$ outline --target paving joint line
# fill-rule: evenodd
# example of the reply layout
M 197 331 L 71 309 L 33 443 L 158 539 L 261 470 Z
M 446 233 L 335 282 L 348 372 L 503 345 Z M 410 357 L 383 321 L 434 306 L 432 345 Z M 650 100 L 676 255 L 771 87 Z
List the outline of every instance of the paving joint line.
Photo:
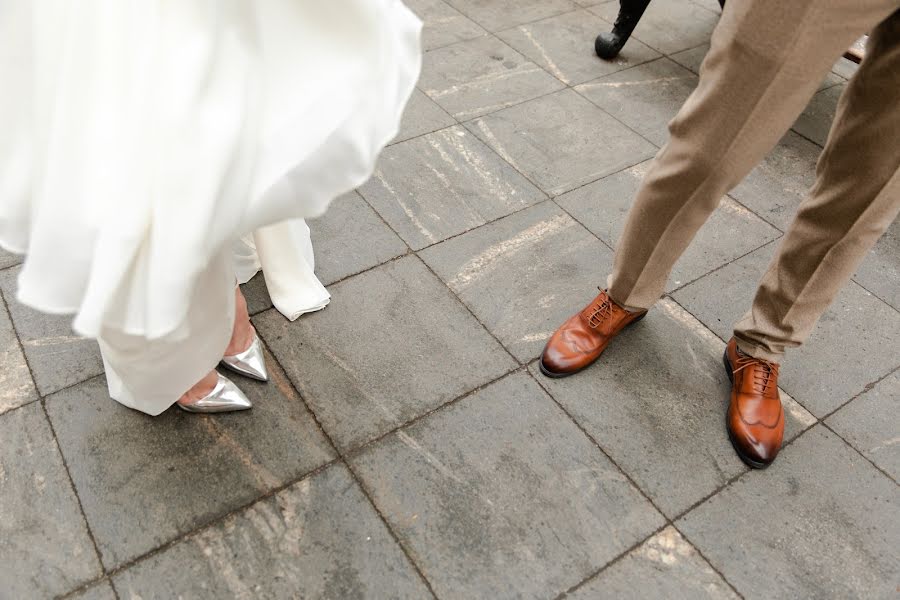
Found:
M 83 506 L 83 503 L 71 473 L 66 456 L 63 451 L 57 435 L 55 427 L 46 408 L 46 402 L 43 398 L 40 400 L 42 412 L 50 428 L 55 445 L 63 464 L 70 488 L 74 496 L 86 530 L 94 550 L 96 558 L 102 574 L 108 576 L 108 571 L 104 563 L 100 548 Z
M 680 533 L 703 558 L 716 573 L 742 598 L 744 597 L 717 566 L 704 554 L 699 544 L 691 539 L 685 532 L 681 530 L 675 522 L 682 519 L 701 505 L 707 502 L 724 491 L 742 478 L 747 476 L 755 471 L 760 471 L 757 469 L 751 469 L 745 465 L 743 471 L 732 477 L 715 491 L 694 503 L 692 506 L 678 514 L 673 520 L 672 526 Z M 803 429 L 793 438 L 782 445 L 782 450 L 791 446 L 805 434 L 820 423 L 816 422 Z
M 821 149 L 824 149 L 824 145 L 795 129 L 793 125 L 787 130 L 794 133 L 803 139 L 817 146 Z
M 464 16 L 464 17 L 473 22 L 490 35 L 494 35 L 497 33 L 525 25 L 530 25 L 548 19 L 570 14 L 576 12 L 580 9 L 586 8 L 574 2 L 575 8 L 570 10 L 562 10 L 551 15 L 546 15 L 542 17 L 503 28 L 495 30 L 489 29 L 479 22 L 470 14 L 448 2 L 444 1 L 443 3 L 449 6 Z M 472 41 L 470 40 L 461 40 L 464 41 Z
M 574 89 L 574 86 L 560 80 L 543 66 L 534 62 L 503 40 L 497 36 L 495 32 L 490 32 L 487 34 L 516 53 L 522 56 L 529 62 L 533 64 L 556 81 L 562 84 L 565 87 L 532 97 L 514 102 L 496 109 L 474 117 L 470 119 L 461 120 L 454 115 L 445 110 L 452 117 L 456 120 L 457 124 L 461 125 L 474 134 L 466 125 L 467 124 L 502 111 L 525 103 L 544 98 L 563 91 L 569 89 L 611 118 L 630 131 L 648 143 L 658 151 L 661 147 L 656 144 L 610 113 Z M 599 77 L 574 85 L 581 85 L 607 77 L 614 74 L 623 72 L 638 66 L 644 65 L 668 56 L 661 53 L 662 56 L 649 60 L 609 74 L 598 76 Z M 504 161 L 517 172 L 537 187 L 543 191 L 543 189 L 513 165 L 509 164 L 504 158 Z M 439 104 L 429 96 L 424 90 L 420 90 L 434 102 Z M 538 19 L 521 25 L 525 25 L 545 19 Z M 557 15 L 558 16 L 576 11 L 568 11 Z M 643 160 L 647 160 L 653 157 L 648 157 Z M 548 19 L 553 17 L 544 17 Z M 455 42 L 458 43 L 466 43 L 464 42 Z M 513 27 L 519 27 L 520 25 Z M 601 60 L 598 56 L 598 60 Z
M 900 313 L 900 308 L 895 307 L 888 301 L 869 289 L 857 280 L 854 275 L 850 280 L 875 298 L 885 304 L 890 308 L 899 313 Z M 867 253 L 867 257 L 870 255 Z
M 532 379 L 548 396 L 573 423 L 616 468 L 639 493 L 663 518 L 665 522 L 661 529 L 667 526 L 675 527 L 674 520 L 669 517 L 656 503 L 650 496 L 616 460 L 603 448 L 598 439 L 588 432 L 582 425 L 563 405 L 552 393 L 551 390 L 529 371 L 528 373 Z M 710 565 L 723 579 L 730 587 L 735 588 L 714 566 Z M 601 572 L 609 563 L 597 572 Z M 584 584 L 586 580 L 579 583 Z M 717 489 L 713 494 L 718 493 Z
M 671 294 L 667 293 L 663 296 L 670 300 L 696 320 L 706 330 L 725 344 L 729 341 L 720 336 L 703 322 L 700 318 L 689 310 L 675 298 Z M 816 419 L 816 422 L 820 421 L 817 416 L 801 401 L 791 395 L 791 398 L 807 412 Z M 778 389 L 782 389 L 780 385 Z M 773 243 L 775 240 L 768 243 Z
M 562 84 L 563 88 L 555 90 L 527 99 L 515 102 L 484 114 L 461 121 L 457 119 L 460 124 L 464 125 L 519 105 L 546 97 L 569 89 L 627 129 L 651 145 L 658 151 L 660 147 L 617 117 L 579 92 L 575 87 L 605 78 L 668 57 L 664 55 L 638 64 L 632 65 L 624 69 L 603 75 L 578 84 L 572 85 L 560 80 L 545 67 L 532 61 L 499 37 L 494 33 L 490 33 L 495 39 L 533 64 L 556 81 Z M 597 60 L 602 60 L 598 56 Z
M 425 575 L 424 569 L 418 565 L 413 558 L 412 549 L 408 547 L 391 526 L 389 522 L 376 503 L 372 493 L 364 483 L 349 462 L 342 457 L 341 461 L 345 466 L 362 493 L 366 498 L 394 541 L 401 550 L 428 590 L 433 598 L 437 599 L 438 597 L 430 581 Z
M 866 456 L 858 449 L 827 423 L 822 420 L 821 425 L 837 437 L 855 453 L 867 462 L 874 468 L 895 484 L 895 486 L 900 486 L 900 483 L 892 476 Z
M 344 454 L 323 426 L 318 416 L 306 400 L 304 396 L 294 383 L 278 357 L 274 353 L 262 334 L 258 334 L 269 355 L 284 374 L 287 381 L 307 410 L 324 438 L 332 448 L 337 458 L 332 462 L 339 462 L 344 465 L 380 520 L 407 560 L 434 598 L 438 598 L 431 583 L 426 577 L 422 568 L 417 564 L 408 548 L 404 545 L 381 511 Z
M 696 6 L 714 14 L 720 17 L 722 13 L 722 9 L 716 10 L 709 7 L 695 0 L 689 0 L 692 4 Z
M 41 397 L 37 397 L 17 406 L 8 409 L 0 413 L 0 417 L 3 417 L 5 415 L 11 414 L 17 411 L 33 404 L 41 401 Z
M 767 218 L 749 206 L 733 197 L 731 194 L 734 188 L 728 191 L 725 195 L 729 199 L 757 217 L 758 218 L 780 233 L 779 237 L 783 237 L 786 232 L 777 225 L 768 220 Z M 746 175 L 741 181 L 746 180 Z M 761 160 L 759 164 L 763 164 Z
M 120 596 L 108 575 L 104 574 L 87 582 L 76 588 L 70 590 L 62 594 L 55 596 L 56 600 L 66 600 L 84 592 L 93 587 L 102 584 L 103 582 L 107 582 L 112 590 L 115 598 L 119 600 Z
M 69 597 L 108 578 L 118 598 L 118 591 L 112 583 L 112 578 L 118 574 L 188 538 L 196 535 L 202 531 L 213 527 L 230 517 L 244 511 L 257 503 L 267 499 L 304 480 L 312 477 L 338 463 L 345 464 L 356 480 L 357 478 L 346 457 L 354 458 L 371 445 L 389 435 L 414 424 L 437 412 L 518 371 L 524 370 L 524 366 L 519 366 L 500 376 L 400 425 L 388 432 L 366 443 L 343 452 L 334 443 L 332 438 L 325 430 L 318 417 L 289 377 L 287 379 L 332 450 L 334 457 L 323 464 L 261 494 L 249 501 L 233 508 L 207 522 L 188 530 L 152 549 L 111 569 L 107 569 L 103 564 L 98 551 L 98 560 L 104 573 L 101 577 L 93 579 L 75 589 L 65 593 L 64 597 Z M 260 337 L 270 356 L 282 371 L 287 372 L 260 332 Z M 368 498 L 393 537 L 398 540 L 394 531 L 383 517 L 371 498 Z M 430 582 L 422 575 L 417 564 L 407 557 L 433 593 Z M 68 387 L 72 387 L 104 376 L 100 374 Z M 82 515 L 88 528 L 89 524 L 82 510 Z M 47 396 L 56 394 L 64 390 L 58 390 Z
M 381 267 L 400 260 L 414 254 L 407 246 L 407 251 L 377 264 L 365 268 L 361 270 L 341 277 L 330 283 L 324 287 L 330 292 L 333 287 L 355 277 L 368 273 Z M 274 305 L 272 305 L 249 313 L 250 318 L 256 317 L 275 309 Z M 271 304 L 271 297 L 269 301 Z
M 874 467 L 896 484 L 900 484 L 894 477 L 885 471 L 870 459 L 825 421 L 863 395 L 869 392 L 885 379 L 900 371 L 900 365 L 898 365 L 874 381 L 867 384 L 858 392 L 850 398 L 817 421 L 820 423 L 840 439 Z
M 557 406 L 575 425 L 626 479 L 653 508 L 661 515 L 668 525 L 672 524 L 670 519 L 660 507 L 656 503 L 618 463 L 610 455 L 593 435 L 588 432 L 585 428 L 562 404 L 551 392 L 545 384 L 543 383 L 528 369 L 528 373 L 531 378 Z M 532 365 L 538 362 L 534 361 Z
M 37 400 L 44 399 L 37 385 L 33 368 L 25 352 L 21 337 L 15 322 L 12 317 L 11 311 L 9 307 L 9 303 L 6 300 L 4 292 L 0 288 L 0 303 L 9 322 L 18 348 L 29 374 L 33 388 L 38 397 Z M 29 404 L 33 403 L 34 400 L 28 403 Z
M 432 130 L 421 133 L 399 140 L 396 137 L 384 147 L 386 148 L 398 145 L 413 140 L 418 139 L 442 130 L 448 129 L 459 124 L 455 117 L 451 114 L 442 106 L 434 100 L 423 90 L 419 87 L 417 82 L 415 90 L 422 94 L 426 99 L 437 107 L 444 114 L 454 121 L 454 125 L 443 126 Z M 356 193 L 360 194 L 357 188 Z M 408 102 L 406 110 L 408 110 Z M 400 135 L 399 130 L 397 136 Z
M 478 318 L 471 309 L 442 278 L 437 275 L 431 267 L 418 253 L 418 252 L 432 246 L 427 246 L 417 251 L 412 249 L 408 242 L 392 227 L 381 214 L 368 200 L 362 192 L 357 193 L 363 200 L 373 211 L 387 228 L 392 231 L 406 245 L 408 252 L 404 256 L 412 254 L 416 257 L 437 280 L 469 313 L 476 321 L 500 346 L 513 360 L 518 365 L 522 364 L 490 330 Z M 482 227 L 488 223 L 485 223 L 477 227 L 470 229 L 469 231 Z M 543 193 L 542 187 L 536 186 L 537 189 Z M 490 150 L 493 151 L 487 144 L 483 144 Z M 500 217 L 490 222 L 496 221 L 504 217 Z M 398 260 L 398 256 L 391 260 Z M 526 207 L 520 210 L 523 210 L 531 207 Z M 502 160 L 502 156 L 497 156 Z M 531 206 L 540 204 L 539 202 Z M 436 242 L 434 245 L 442 242 Z M 516 169 L 510 165 L 511 168 Z
M 700 506 L 727 489 L 743 477 L 759 469 L 753 469 L 742 463 L 741 467 L 741 471 L 732 476 L 724 483 L 719 486 L 714 490 L 696 501 L 688 507 L 676 514 L 673 518 L 673 525 L 679 520 L 683 518 Z M 805 434 L 820 423 L 817 421 L 803 428 L 792 438 L 782 444 L 781 451 L 793 444 Z
M 725 575 L 723 571 L 717 566 L 713 562 L 703 551 L 698 543 L 692 542 L 673 522 L 673 528 L 686 540 L 702 559 L 713 571 L 719 575 L 722 580 L 735 594 L 739 598 L 743 599 L 746 597 L 737 588 Z
M 46 407 L 45 398 L 38 389 L 36 382 L 33 368 L 26 354 L 18 331 L 5 298 L 5 294 L 0 289 L 0 302 L 9 321 L 22 357 L 30 376 L 35 392 L 39 397 L 36 401 L 40 404 L 41 412 L 50 429 L 53 441 L 64 468 L 71 491 L 75 497 L 79 512 L 95 553 L 96 559 L 103 575 L 107 574 L 95 536 L 84 510 L 83 504 L 71 474 L 66 457 L 62 450 L 55 428 Z M 2 414 L 6 414 L 23 407 L 24 405 Z M 25 405 L 32 405 L 35 401 L 31 401 Z
M 648 535 L 624 550 L 615 556 L 608 562 L 593 571 L 586 577 L 577 583 L 555 596 L 553 600 L 561 600 L 565 598 L 570 594 L 576 591 L 622 560 L 634 551 L 667 528 L 670 525 L 667 523 L 662 525 Z
M 541 99 L 563 91 L 568 88 L 577 94 L 577 95 L 633 133 L 649 144 L 658 151 L 660 147 L 656 144 L 610 113 L 574 89 L 574 86 L 560 80 L 541 65 L 535 63 L 497 36 L 495 32 L 488 32 L 487 35 L 492 37 L 533 64 L 544 72 L 552 77 L 557 81 L 563 84 L 563 88 L 554 90 L 531 98 L 519 101 L 475 117 L 465 120 L 461 120 L 442 107 L 438 102 L 434 100 L 423 90 L 417 87 L 422 93 L 438 106 L 455 121 L 455 125 L 450 125 L 444 128 L 440 128 L 435 130 L 397 143 L 401 143 L 453 127 L 460 126 L 476 137 L 488 150 L 498 157 L 508 166 L 545 195 L 548 199 L 553 200 L 565 194 L 581 188 L 626 170 L 653 158 L 653 157 L 646 157 L 632 164 L 619 169 L 586 182 L 581 183 L 570 189 L 557 193 L 548 192 L 528 175 L 523 172 L 517 167 L 505 159 L 498 151 L 482 140 L 474 132 L 470 126 L 474 127 L 474 122 L 478 120 L 510 108 L 516 106 L 535 100 Z M 414 251 L 412 252 L 417 252 L 479 228 L 531 207 L 525 207 L 482 224 L 469 229 L 467 231 L 457 234 Z M 575 85 L 580 85 L 587 83 L 643 65 L 659 60 L 664 57 L 668 58 L 668 54 L 660 53 L 662 56 L 654 58 L 608 74 L 599 76 L 598 77 Z M 357 190 L 359 194 L 376 213 L 388 227 L 406 243 L 406 242 L 394 228 L 390 226 L 378 210 L 372 205 L 361 191 Z M 551 16 L 508 28 L 500 31 L 504 31 L 554 17 L 555 16 Z M 579 7 L 579 9 L 559 13 L 556 17 L 574 12 L 588 7 Z M 468 42 L 472 39 L 454 42 L 454 44 Z M 610 246 L 601 240 L 599 240 L 608 247 Z M 585 225 L 576 219 L 575 220 L 584 226 Z M 572 215 L 563 209 L 571 217 Z
M 24 349 L 24 345 L 21 340 L 21 337 L 2 290 L 0 290 L 0 302 L 2 302 L 5 313 L 9 321 L 22 357 L 30 376 L 35 392 L 38 397 L 20 406 L 12 408 L 0 414 L 0 416 L 7 414 L 36 402 L 43 401 L 51 396 L 104 375 L 105 373 L 94 375 L 82 380 L 68 384 L 61 388 L 47 393 L 42 393 L 37 384 L 33 367 Z
M 208 521 L 190 529 L 155 547 L 108 570 L 105 577 L 96 579 L 89 583 L 93 584 L 105 578 L 109 579 L 115 592 L 116 587 L 112 580 L 116 576 L 140 563 L 165 551 L 179 543 L 197 535 L 220 524 L 229 518 L 237 515 L 258 503 L 268 499 L 289 488 L 305 480 L 313 477 L 341 461 L 337 456 L 310 470 L 305 472 L 301 475 L 273 488 L 250 500 L 239 505 Z M 66 593 L 66 597 L 75 593 L 83 588 L 79 588 Z
M 637 26 L 634 31 L 627 40 L 635 39 L 642 44 L 650 48 L 661 55 L 668 57 L 675 54 L 692 50 L 709 43 L 709 41 L 693 46 L 672 51 L 668 53 L 661 49 L 642 40 L 636 33 Z M 611 21 L 589 9 L 598 7 L 605 4 L 609 4 L 612 2 L 601 2 L 585 7 L 589 12 L 606 23 L 611 29 L 614 25 L 615 20 Z M 689 0 L 689 3 L 721 18 L 721 11 L 716 11 L 691 0 Z M 641 24 L 639 20 L 637 25 Z
M 524 363 L 517 358 L 497 337 L 481 320 L 474 312 L 472 308 L 464 301 L 459 296 L 432 268 L 423 258 L 416 254 L 419 260 L 438 281 L 440 281 L 449 292 L 466 310 L 472 317 L 491 337 L 507 354 L 517 365 L 522 366 Z
M 474 395 L 488 387 L 497 383 L 506 378 L 523 371 L 527 370 L 527 365 L 520 365 L 515 368 L 504 373 L 496 378 L 481 384 L 462 394 L 413 418 L 370 440 L 359 445 L 351 447 L 344 452 L 344 456 L 349 460 L 354 460 L 385 439 L 402 431 L 414 426 L 435 414 L 442 412 Z
M 685 289 L 689 286 L 700 281 L 708 276 L 718 272 L 755 252 L 780 241 L 784 237 L 781 234 L 780 236 L 766 242 L 732 259 L 697 277 L 666 292 L 664 296 L 670 296 Z M 692 314 L 699 322 L 701 320 Z

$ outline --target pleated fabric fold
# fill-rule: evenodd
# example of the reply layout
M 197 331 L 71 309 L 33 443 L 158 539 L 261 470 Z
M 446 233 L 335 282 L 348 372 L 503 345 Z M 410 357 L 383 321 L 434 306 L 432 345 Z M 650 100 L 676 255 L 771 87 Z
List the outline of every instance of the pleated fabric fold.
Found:
M 420 70 L 420 22 L 400 1 L 390 0 L 6 0 L 0 4 L 0 131 L 0 247 L 27 255 L 19 275 L 18 300 L 42 311 L 72 315 L 76 333 L 100 339 L 114 397 L 152 415 L 166 408 L 218 361 L 216 346 L 231 328 L 236 243 L 251 238 L 276 299 L 278 308 L 291 317 L 305 303 L 312 266 L 302 220 L 322 214 L 331 200 L 359 185 L 371 175 L 378 153 L 394 136 Z M 221 325 L 199 315 L 205 307 L 219 311 Z M 152 383 L 147 369 L 168 383 Z

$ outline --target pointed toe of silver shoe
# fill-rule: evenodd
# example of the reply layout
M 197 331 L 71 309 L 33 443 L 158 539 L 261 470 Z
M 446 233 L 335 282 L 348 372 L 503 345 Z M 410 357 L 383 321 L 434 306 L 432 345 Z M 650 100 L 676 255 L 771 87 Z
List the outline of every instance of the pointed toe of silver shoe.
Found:
M 252 408 L 252 403 L 240 389 L 232 382 L 222 375 L 218 373 L 218 381 L 212 392 L 203 398 L 187 403 L 177 402 L 178 407 L 188 412 L 197 413 L 219 413 L 246 410 Z
M 249 348 L 243 352 L 232 356 L 225 356 L 220 363 L 223 367 L 228 369 L 238 374 L 246 376 L 264 382 L 268 381 L 269 377 L 265 362 L 263 350 L 259 337 L 255 336 L 253 341 Z

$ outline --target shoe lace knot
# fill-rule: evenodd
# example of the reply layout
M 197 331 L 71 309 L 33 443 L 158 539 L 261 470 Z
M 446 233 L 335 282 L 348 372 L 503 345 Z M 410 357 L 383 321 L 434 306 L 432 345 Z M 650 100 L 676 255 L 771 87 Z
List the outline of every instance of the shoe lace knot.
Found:
M 594 308 L 588 319 L 588 323 L 591 328 L 596 328 L 603 322 L 611 317 L 612 313 L 612 302 L 608 296 L 604 295 Z
M 752 371 L 753 379 L 753 386 L 756 391 L 763 395 L 767 394 L 777 382 L 779 368 L 778 364 L 764 359 L 753 357 L 742 352 L 738 352 L 738 356 L 734 373 L 753 367 Z

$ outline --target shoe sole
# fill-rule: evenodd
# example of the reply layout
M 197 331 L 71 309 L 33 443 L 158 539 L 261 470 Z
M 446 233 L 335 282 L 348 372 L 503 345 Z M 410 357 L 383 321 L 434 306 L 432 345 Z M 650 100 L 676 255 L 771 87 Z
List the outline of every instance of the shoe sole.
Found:
M 738 456 L 743 462 L 752 468 L 761 470 L 766 468 L 773 463 L 764 463 L 751 458 L 744 453 L 737 442 L 729 426 L 727 409 L 726 411 L 726 429 L 730 443 Z M 723 355 L 723 363 L 730 382 L 734 386 L 734 380 L 733 369 L 728 358 L 727 349 Z
M 597 358 L 577 370 L 563 373 L 552 371 L 545 367 L 542 358 L 539 361 L 539 369 L 544 376 L 555 379 L 559 379 L 571 376 L 581 372 L 594 364 L 602 356 L 602 352 Z M 647 311 L 626 325 L 619 333 L 644 319 L 649 311 Z

